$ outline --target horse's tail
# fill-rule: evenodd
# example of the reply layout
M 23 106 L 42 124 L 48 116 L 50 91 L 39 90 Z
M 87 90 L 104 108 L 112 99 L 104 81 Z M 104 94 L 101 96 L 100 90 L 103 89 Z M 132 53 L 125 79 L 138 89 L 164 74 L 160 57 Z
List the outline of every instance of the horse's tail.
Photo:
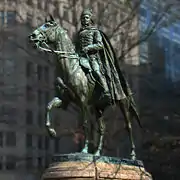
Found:
M 136 107 L 134 100 L 131 98 L 130 99 L 130 103 L 129 110 L 132 116 L 135 117 L 140 127 L 143 128 L 143 127 L 140 120 L 139 114 Z

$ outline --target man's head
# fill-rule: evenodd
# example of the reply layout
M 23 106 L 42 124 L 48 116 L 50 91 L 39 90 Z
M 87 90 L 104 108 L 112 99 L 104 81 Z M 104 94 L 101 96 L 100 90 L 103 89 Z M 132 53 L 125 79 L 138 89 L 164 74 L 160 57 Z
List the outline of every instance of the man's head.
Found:
M 82 12 L 81 17 L 81 22 L 82 26 L 88 26 L 92 24 L 93 23 L 92 19 L 93 13 L 92 15 L 92 10 L 90 9 L 86 9 Z

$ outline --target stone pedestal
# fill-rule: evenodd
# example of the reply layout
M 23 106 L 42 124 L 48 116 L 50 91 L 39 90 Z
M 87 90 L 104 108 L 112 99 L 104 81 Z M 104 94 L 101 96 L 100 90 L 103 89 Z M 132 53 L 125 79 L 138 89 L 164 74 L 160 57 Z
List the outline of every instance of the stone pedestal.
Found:
M 152 179 L 151 175 L 147 172 L 146 171 L 143 165 L 142 161 L 134 161 L 127 159 L 122 159 L 110 157 L 102 156 L 98 157 L 90 154 L 75 153 L 73 154 L 66 154 L 54 156 L 54 163 L 51 164 L 47 169 L 42 176 L 42 180 L 63 180 L 61 179 L 68 180 L 105 180 L 103 179 L 109 180 L 113 179 L 113 180 L 117 179 L 118 180 L 152 180 Z

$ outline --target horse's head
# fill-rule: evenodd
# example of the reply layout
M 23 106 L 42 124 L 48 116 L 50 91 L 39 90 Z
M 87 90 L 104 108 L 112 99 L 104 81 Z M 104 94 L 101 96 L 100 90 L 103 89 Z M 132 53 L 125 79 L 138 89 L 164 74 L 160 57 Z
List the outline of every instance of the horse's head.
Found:
M 29 35 L 29 38 L 30 42 L 34 43 L 35 46 L 33 47 L 37 48 L 42 47 L 43 43 L 47 44 L 45 45 L 54 44 L 58 50 L 62 50 L 66 51 L 75 52 L 74 50 L 74 46 L 67 33 L 60 25 L 56 23 L 56 22 L 50 14 L 49 19 L 48 21 L 46 17 L 45 24 L 42 25 L 35 30 L 34 30 L 32 34 Z M 62 43 L 59 43 L 60 42 Z
M 29 35 L 29 38 L 30 42 L 34 43 L 35 47 L 40 47 L 38 46 L 44 44 L 42 43 L 50 44 L 48 43 L 53 43 L 55 42 L 57 37 L 56 36 L 56 31 L 57 27 L 59 27 L 58 25 L 51 15 L 48 17 L 50 17 L 48 21 L 46 17 L 45 24 L 42 25 L 32 32 L 33 33 Z

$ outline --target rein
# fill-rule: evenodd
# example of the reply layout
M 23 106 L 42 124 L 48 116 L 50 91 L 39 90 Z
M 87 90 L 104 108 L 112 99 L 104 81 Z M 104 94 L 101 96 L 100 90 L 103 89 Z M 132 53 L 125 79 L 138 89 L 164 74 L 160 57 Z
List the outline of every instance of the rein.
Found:
M 50 52 L 56 54 L 60 55 L 59 54 L 61 55 L 61 57 L 73 58 L 77 58 L 78 60 L 78 56 L 74 53 L 66 51 L 61 51 L 53 50 L 53 49 L 49 47 L 49 45 L 44 42 L 41 44 L 44 44 L 47 48 L 42 47 L 40 44 L 38 47 L 39 49 L 46 52 Z M 70 55 L 65 55 L 68 54 Z

